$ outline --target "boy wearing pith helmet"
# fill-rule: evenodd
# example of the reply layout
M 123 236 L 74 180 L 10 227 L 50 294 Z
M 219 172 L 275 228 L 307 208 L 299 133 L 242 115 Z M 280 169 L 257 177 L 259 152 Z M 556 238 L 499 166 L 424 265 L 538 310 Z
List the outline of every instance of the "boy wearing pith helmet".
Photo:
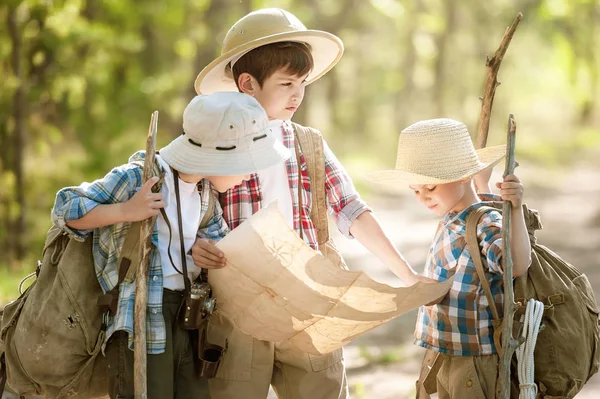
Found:
M 531 250 L 522 207 L 523 186 L 515 175 L 506 176 L 503 182 L 497 183 L 501 196 L 476 194 L 472 180 L 474 175 L 496 165 L 505 155 L 504 145 L 475 150 L 465 124 L 451 119 L 435 119 L 418 122 L 403 130 L 399 138 L 396 166 L 394 170 L 381 171 L 370 174 L 371 180 L 389 187 L 407 186 L 414 191 L 416 199 L 442 218 L 427 256 L 424 275 L 442 282 L 454 274 L 454 282 L 448 294 L 437 303 L 420 307 L 415 333 L 415 344 L 440 354 L 436 360 L 441 363 L 435 382 L 439 398 L 467 399 L 472 398 L 494 398 L 498 366 L 498 356 L 494 338 L 494 307 L 502 310 L 503 297 L 502 278 L 504 258 L 501 235 L 502 217 L 497 210 L 487 210 L 476 226 L 477 240 L 481 253 L 470 253 L 466 236 L 467 216 L 487 200 L 509 200 L 512 206 L 511 227 L 511 253 L 514 265 L 513 277 L 526 273 L 531 261 Z M 481 258 L 485 281 L 479 279 L 476 256 Z M 487 283 L 491 289 L 492 298 L 488 300 L 482 287 Z
M 333 214 L 339 230 L 349 238 L 354 237 L 379 258 L 408 286 L 420 281 L 433 281 L 417 275 L 395 248 L 367 206 L 361 199 L 346 171 L 329 148 L 318 131 L 293 124 L 290 120 L 302 102 L 306 85 L 314 82 L 332 68 L 342 56 L 343 46 L 339 38 L 327 32 L 307 29 L 293 14 L 280 9 L 263 9 L 248 14 L 233 25 L 225 37 L 222 54 L 202 71 L 194 84 L 198 93 L 208 93 L 218 90 L 240 91 L 256 98 L 265 109 L 270 120 L 269 125 L 292 154 L 285 164 L 262 170 L 221 196 L 224 217 L 232 229 L 270 202 L 276 200 L 289 225 L 313 248 L 327 254 L 333 253 L 327 243 L 327 229 L 321 227 L 327 210 Z M 266 398 L 271 384 L 280 398 L 345 398 L 349 395 L 341 350 L 322 356 L 314 356 L 294 350 L 288 344 L 259 341 L 228 325 L 230 331 L 223 333 L 228 337 L 229 347 L 216 379 L 210 381 L 211 395 L 216 399 Z M 223 254 L 206 240 L 198 240 L 193 249 L 194 261 L 202 267 L 221 267 L 225 265 Z M 319 161 L 324 174 L 309 175 L 311 165 L 308 158 Z M 307 137 L 315 143 L 315 147 L 308 148 L 302 143 Z M 224 327 L 228 320 L 216 318 Z
M 144 184 L 142 179 L 145 151 L 134 153 L 127 164 L 116 167 L 102 179 L 58 191 L 52 214 L 53 223 L 75 239 L 83 240 L 92 232 L 94 264 L 100 285 L 104 292 L 114 292 L 118 300 L 115 307 L 110 306 L 104 346 L 108 362 L 108 392 L 111 398 L 134 398 L 133 363 L 135 281 L 129 281 L 119 259 L 132 223 L 158 215 L 153 234 L 149 265 L 147 319 L 147 388 L 149 398 L 171 398 L 194 399 L 209 398 L 206 380 L 198 376 L 193 332 L 182 327 L 178 316 L 186 292 L 200 273 L 188 252 L 198 236 L 219 240 L 230 231 L 222 217 L 221 207 L 216 203 L 212 189 L 226 191 L 257 170 L 280 163 L 289 156 L 289 151 L 278 142 L 267 128 L 268 120 L 265 111 L 256 100 L 244 94 L 228 92 L 194 97 L 183 113 L 183 133 L 156 154 L 155 175 L 165 174 L 159 193 L 151 189 L 160 179 L 154 176 Z

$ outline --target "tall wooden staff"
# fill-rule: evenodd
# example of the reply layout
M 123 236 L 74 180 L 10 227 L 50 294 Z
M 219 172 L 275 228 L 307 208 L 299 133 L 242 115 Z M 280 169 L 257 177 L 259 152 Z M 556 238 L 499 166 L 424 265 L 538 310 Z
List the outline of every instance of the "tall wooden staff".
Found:
M 151 239 L 154 226 L 156 222 L 156 215 L 141 222 L 140 233 L 141 241 L 139 258 L 141 262 L 137 265 L 136 282 L 136 292 L 134 314 L 134 397 L 137 399 L 147 399 L 147 380 L 146 317 L 148 297 L 148 271 L 151 247 L 152 246 Z M 158 110 L 152 113 L 146 144 L 146 151 L 143 172 L 143 183 L 145 184 L 151 176 L 154 164 L 158 116 Z
M 511 375 L 510 366 L 513 355 L 520 342 L 512 336 L 513 328 L 513 318 L 515 310 L 514 296 L 512 276 L 513 274 L 513 265 L 511 253 L 511 239 L 510 235 L 512 207 L 511 201 L 504 201 L 502 213 L 503 217 L 502 232 L 504 265 L 503 266 L 504 272 L 503 274 L 504 298 L 502 332 L 502 352 L 500 356 L 498 383 L 496 394 L 498 399 L 510 399 L 510 386 Z M 508 123 L 507 146 L 504 177 L 514 173 L 515 165 L 515 144 L 516 124 L 513 115 L 510 113 Z
M 512 280 L 512 259 L 510 255 L 510 218 L 512 209 L 509 202 L 503 204 L 503 227 L 502 231 L 504 254 L 504 274 L 503 278 L 504 290 L 504 318 L 502 334 L 502 350 L 496 395 L 497 399 L 510 399 L 510 370 L 511 360 L 518 343 L 512 336 L 513 315 L 515 310 L 514 296 Z M 486 59 L 487 76 L 475 143 L 477 149 L 484 148 L 487 143 L 492 107 L 496 89 L 500 84 L 497 79 L 498 72 L 504 56 L 518 25 L 524 16 L 519 12 L 512 23 L 506 30 L 500 44 L 493 57 Z M 515 165 L 514 154 L 514 142 L 516 127 L 512 113 L 509 117 L 507 144 L 506 166 L 504 176 L 513 173 Z

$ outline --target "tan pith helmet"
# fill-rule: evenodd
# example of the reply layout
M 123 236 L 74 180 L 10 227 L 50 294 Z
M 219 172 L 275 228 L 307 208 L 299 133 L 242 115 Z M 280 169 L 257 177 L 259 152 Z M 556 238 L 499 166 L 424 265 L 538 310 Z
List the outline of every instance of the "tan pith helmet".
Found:
M 336 36 L 328 32 L 307 29 L 298 18 L 285 10 L 274 8 L 268 8 L 252 12 L 243 17 L 234 24 L 228 32 L 223 42 L 221 55 L 202 70 L 195 80 L 195 89 L 198 94 L 208 94 L 219 91 L 237 91 L 229 63 L 235 61 L 248 52 L 261 46 L 273 43 L 286 41 L 307 43 L 310 47 L 314 65 L 306 80 L 306 84 L 312 83 L 329 71 L 340 59 L 344 50 L 342 41 Z

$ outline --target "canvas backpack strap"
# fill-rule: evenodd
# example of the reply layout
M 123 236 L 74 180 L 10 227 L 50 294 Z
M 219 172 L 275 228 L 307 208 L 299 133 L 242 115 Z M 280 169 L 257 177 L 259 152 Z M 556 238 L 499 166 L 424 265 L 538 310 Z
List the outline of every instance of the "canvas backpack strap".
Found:
M 212 190 L 208 190 L 209 193 L 207 210 L 200 222 L 199 229 L 206 228 L 213 217 L 217 199 L 216 194 Z M 202 282 L 208 282 L 208 269 L 202 267 L 201 272 L 199 277 Z M 205 184 L 210 184 L 209 182 L 205 182 Z
M 477 236 L 477 225 L 482 216 L 492 208 L 481 206 L 469 212 L 466 222 L 466 240 L 468 248 L 476 268 L 476 270 L 493 315 L 494 320 L 500 320 L 499 314 L 492 294 L 490 286 L 485 274 L 484 262 L 488 262 L 482 256 Z
M 207 190 L 209 191 L 208 205 L 207 210 L 200 222 L 199 228 L 201 229 L 207 227 L 212 217 L 213 219 L 216 200 L 216 195 L 211 190 Z M 204 184 L 211 184 L 208 182 L 204 182 Z
M 306 162 L 308 174 L 311 180 L 312 194 L 312 206 L 310 218 L 315 226 L 319 248 L 329 241 L 329 237 L 325 183 L 325 161 L 323 139 L 321 134 L 318 130 L 292 123 L 295 134 L 295 139 L 296 153 L 298 164 L 298 168 L 300 168 L 300 157 L 298 147 L 299 146 Z M 301 204 L 301 191 L 299 186 L 299 204 Z
M 120 283 L 121 285 L 124 281 L 131 282 L 135 279 L 136 268 L 139 258 L 140 230 L 141 222 L 135 222 L 130 225 L 123 247 L 119 256 L 118 267 L 118 280 L 116 285 L 108 292 L 98 298 L 97 305 L 107 311 L 112 315 L 116 315 Z

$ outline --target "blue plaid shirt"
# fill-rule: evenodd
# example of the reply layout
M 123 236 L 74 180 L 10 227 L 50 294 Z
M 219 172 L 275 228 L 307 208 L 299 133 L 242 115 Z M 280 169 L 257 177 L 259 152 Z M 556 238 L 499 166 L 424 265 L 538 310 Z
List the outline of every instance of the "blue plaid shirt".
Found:
M 129 163 L 115 168 L 103 178 L 90 183 L 84 183 L 76 187 L 68 187 L 58 191 L 52 214 L 52 222 L 76 240 L 82 241 L 93 232 L 93 257 L 98 281 L 104 293 L 109 291 L 118 283 L 118 261 L 120 253 L 131 223 L 120 223 L 91 230 L 74 230 L 65 225 L 69 221 L 80 219 L 98 205 L 120 203 L 128 200 L 143 186 L 143 163 L 146 152 L 140 151 L 130 157 Z M 150 254 L 147 317 L 147 354 L 158 354 L 164 352 L 166 343 L 166 333 L 162 310 L 163 278 L 161 260 L 157 247 L 158 243 L 158 233 L 156 225 L 152 235 L 153 247 Z M 122 282 L 119 289 L 118 309 L 116 315 L 110 318 L 107 330 L 106 341 L 117 329 L 129 332 L 129 346 L 133 349 L 134 304 L 135 300 L 135 282 Z M 230 231 L 222 217 L 222 209 L 215 200 L 214 216 L 205 228 L 199 229 L 198 236 L 219 241 Z M 209 207 L 209 196 L 213 195 L 211 184 L 206 180 L 199 182 L 199 190 L 201 197 L 201 220 Z
M 477 274 L 471 255 L 466 245 L 466 219 L 469 211 L 483 204 L 476 203 L 459 213 L 450 213 L 445 216 L 439 225 L 427 258 L 424 275 L 439 281 L 447 281 L 450 271 L 455 271 L 453 284 L 449 292 L 440 303 L 430 306 L 422 306 L 419 310 L 415 333 L 416 344 L 439 352 L 457 356 L 474 356 L 495 354 L 493 319 L 491 310 Z M 501 259 L 502 255 L 502 241 L 501 237 L 502 217 L 498 211 L 488 211 L 480 220 L 477 226 L 477 235 L 482 254 L 487 261 L 486 275 L 498 310 L 502 311 L 503 296 Z M 480 194 L 481 199 L 485 201 L 494 200 L 501 201 L 500 197 Z

